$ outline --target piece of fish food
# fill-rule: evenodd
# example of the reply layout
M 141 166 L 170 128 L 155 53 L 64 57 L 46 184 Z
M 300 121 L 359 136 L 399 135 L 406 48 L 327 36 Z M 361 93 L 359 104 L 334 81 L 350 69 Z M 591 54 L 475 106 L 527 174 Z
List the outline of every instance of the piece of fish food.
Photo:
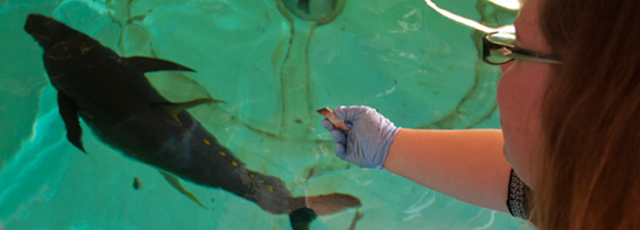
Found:
M 332 123 L 335 128 L 341 129 L 343 130 L 350 131 L 350 129 L 346 124 L 343 119 L 341 119 L 335 115 L 335 114 L 332 110 L 327 107 L 323 107 L 325 108 L 319 109 L 316 112 L 325 117 L 328 121 Z
M 75 146 L 84 152 L 81 136 L 82 132 L 78 118 L 82 118 L 100 140 L 129 157 L 155 167 L 165 173 L 165 177 L 175 188 L 180 189 L 175 179 L 167 175 L 171 174 L 188 181 L 204 186 L 223 189 L 256 204 L 264 210 L 273 214 L 290 214 L 292 225 L 296 229 L 304 229 L 308 224 L 298 222 L 313 220 L 316 211 L 306 205 L 309 198 L 312 204 L 327 210 L 339 210 L 345 207 L 356 207 L 361 205 L 358 199 L 350 195 L 333 193 L 316 199 L 312 197 L 293 197 L 281 179 L 247 169 L 245 164 L 203 127 L 186 109 L 200 104 L 222 102 L 207 98 L 180 103 L 170 102 L 159 94 L 143 74 L 153 71 L 194 71 L 189 68 L 170 61 L 144 57 L 122 57 L 92 38 L 53 19 L 42 15 L 29 14 L 24 28 L 39 44 L 44 50 L 43 63 L 52 84 L 58 92 L 58 106 L 67 130 L 67 138 Z M 344 202 L 344 204 L 321 204 L 325 202 Z M 190 199 L 202 204 L 191 195 Z M 191 194 L 183 190 L 186 197 Z

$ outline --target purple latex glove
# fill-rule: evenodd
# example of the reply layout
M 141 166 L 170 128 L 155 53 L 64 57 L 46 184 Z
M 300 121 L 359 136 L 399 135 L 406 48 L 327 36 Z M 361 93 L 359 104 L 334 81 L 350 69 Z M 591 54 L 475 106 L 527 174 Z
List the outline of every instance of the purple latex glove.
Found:
M 382 171 L 384 161 L 386 160 L 390 146 L 395 136 L 400 128 L 396 126 L 389 120 L 372 108 L 364 106 L 340 106 L 333 109 L 336 116 L 344 120 L 346 124 L 352 130 L 348 131 L 334 128 L 332 124 L 325 118 L 322 122 L 323 127 L 330 131 L 332 138 L 336 144 L 335 150 L 336 154 L 339 158 L 355 164 L 363 168 L 376 168 Z

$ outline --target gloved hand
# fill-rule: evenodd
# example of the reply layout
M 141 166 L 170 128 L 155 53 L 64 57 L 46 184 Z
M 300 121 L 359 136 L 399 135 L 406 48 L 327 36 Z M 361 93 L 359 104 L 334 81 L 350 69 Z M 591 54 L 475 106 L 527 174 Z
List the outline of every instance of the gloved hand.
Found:
M 390 146 L 395 136 L 400 128 L 396 126 L 389 120 L 372 108 L 364 106 L 339 106 L 333 110 L 336 116 L 344 120 L 346 125 L 352 130 L 348 131 L 334 128 L 332 124 L 325 118 L 322 122 L 323 127 L 330 131 L 332 138 L 336 144 L 335 150 L 336 154 L 339 158 L 355 164 L 363 168 L 376 168 L 382 171 L 384 161 L 386 160 Z

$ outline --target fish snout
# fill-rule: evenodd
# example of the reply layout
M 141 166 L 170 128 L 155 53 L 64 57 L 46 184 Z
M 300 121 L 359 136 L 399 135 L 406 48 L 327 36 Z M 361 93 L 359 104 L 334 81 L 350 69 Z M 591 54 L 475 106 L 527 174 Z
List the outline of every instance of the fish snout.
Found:
M 47 17 L 42 15 L 36 14 L 29 14 L 26 21 L 24 28 L 26 32 L 32 35 L 42 33 L 43 31 L 46 27 L 53 19 Z
M 27 18 L 26 22 L 24 26 L 25 31 L 33 37 L 38 43 L 45 48 L 58 41 L 63 40 L 67 36 L 68 32 L 65 25 L 61 23 L 56 21 L 55 19 L 38 14 L 29 14 Z

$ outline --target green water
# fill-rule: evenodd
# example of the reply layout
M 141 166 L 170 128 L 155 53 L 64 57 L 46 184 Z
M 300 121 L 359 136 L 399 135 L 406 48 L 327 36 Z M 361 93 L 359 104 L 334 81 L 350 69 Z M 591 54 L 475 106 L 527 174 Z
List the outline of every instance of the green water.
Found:
M 330 135 L 320 125 L 321 118 L 314 109 L 341 105 L 362 104 L 374 107 L 400 126 L 418 128 L 499 128 L 494 89 L 500 72 L 478 60 L 480 33 L 445 18 L 419 0 L 364 0 L 330 1 L 327 5 L 311 0 L 305 11 L 296 1 L 254 0 L 94 0 L 0 0 L 0 176 L 0 229 L 290 229 L 288 217 L 267 214 L 254 204 L 221 190 L 202 187 L 186 182 L 182 184 L 208 207 L 204 209 L 172 188 L 154 168 L 130 159 L 96 140 L 83 123 L 86 155 L 66 141 L 64 125 L 58 113 L 55 89 L 50 85 L 42 64 L 42 49 L 22 29 L 27 13 L 39 13 L 53 17 L 93 37 L 123 56 L 150 56 L 171 60 L 194 69 L 196 73 L 156 73 L 147 76 L 166 98 L 177 101 L 208 97 L 224 100 L 224 104 L 201 106 L 190 110 L 222 143 L 234 151 L 251 169 L 282 178 L 294 195 L 313 195 L 337 192 L 351 194 L 360 198 L 364 204 L 358 211 L 364 214 L 355 229 L 524 229 L 523 222 L 508 215 L 468 205 L 384 171 L 359 169 L 334 157 Z M 493 27 L 511 23 L 515 14 L 485 1 L 441 0 L 438 6 Z M 312 225 L 312 229 L 348 229 L 357 211 L 352 210 L 321 217 Z M 134 178 L 138 178 L 143 188 L 133 189 Z

